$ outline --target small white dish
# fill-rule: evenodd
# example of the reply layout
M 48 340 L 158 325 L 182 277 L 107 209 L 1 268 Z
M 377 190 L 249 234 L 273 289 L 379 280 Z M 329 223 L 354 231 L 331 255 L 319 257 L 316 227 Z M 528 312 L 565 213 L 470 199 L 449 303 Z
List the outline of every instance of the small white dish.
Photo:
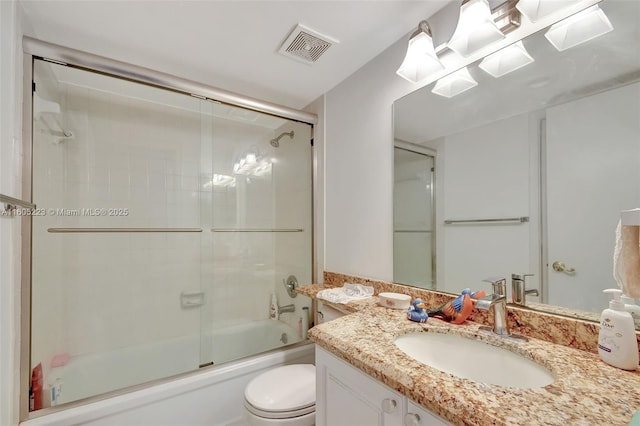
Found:
M 408 309 L 410 305 L 411 300 L 411 296 L 403 294 L 388 292 L 384 292 L 379 294 L 379 304 L 382 306 L 393 309 Z

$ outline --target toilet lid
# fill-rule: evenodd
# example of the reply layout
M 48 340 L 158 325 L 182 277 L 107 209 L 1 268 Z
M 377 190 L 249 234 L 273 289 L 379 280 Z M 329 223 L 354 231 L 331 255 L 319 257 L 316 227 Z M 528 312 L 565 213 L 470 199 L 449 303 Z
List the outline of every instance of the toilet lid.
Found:
M 301 409 L 315 405 L 315 366 L 311 364 L 295 364 L 275 368 L 259 375 L 249 382 L 245 389 L 245 399 L 252 406 L 264 412 L 288 412 Z

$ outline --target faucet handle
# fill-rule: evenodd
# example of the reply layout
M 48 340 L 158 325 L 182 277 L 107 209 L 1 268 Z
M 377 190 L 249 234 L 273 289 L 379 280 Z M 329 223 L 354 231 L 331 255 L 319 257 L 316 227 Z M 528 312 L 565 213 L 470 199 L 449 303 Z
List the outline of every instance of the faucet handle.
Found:
M 502 277 L 489 277 L 481 281 L 491 283 L 493 288 L 493 294 L 499 295 L 502 296 L 506 296 L 506 279 Z

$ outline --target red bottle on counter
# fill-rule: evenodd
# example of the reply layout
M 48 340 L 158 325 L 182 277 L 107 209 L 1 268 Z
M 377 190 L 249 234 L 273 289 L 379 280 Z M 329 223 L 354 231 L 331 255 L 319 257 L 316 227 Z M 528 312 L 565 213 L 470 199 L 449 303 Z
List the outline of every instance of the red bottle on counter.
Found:
M 32 371 L 31 382 L 31 390 L 32 394 L 33 404 L 30 404 L 30 408 L 32 411 L 42 409 L 43 407 L 43 375 L 41 362 L 34 367 Z

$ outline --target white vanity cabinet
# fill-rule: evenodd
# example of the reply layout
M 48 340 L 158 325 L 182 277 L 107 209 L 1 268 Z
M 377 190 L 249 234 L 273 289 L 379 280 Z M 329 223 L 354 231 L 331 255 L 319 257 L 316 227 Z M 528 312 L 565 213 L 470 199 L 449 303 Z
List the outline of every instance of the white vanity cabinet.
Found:
M 352 426 L 357 425 L 386 426 L 401 425 L 406 411 L 406 398 L 399 393 L 392 390 L 316 345 L 316 425 L 321 426 Z
M 324 323 L 348 314 L 350 313 L 345 310 L 325 304 L 319 300 L 317 302 L 317 316 L 316 324 Z
M 451 424 L 449 423 L 410 400 L 408 402 L 407 413 L 403 419 L 403 426 L 447 426 Z
M 374 379 L 342 360 L 316 345 L 316 425 L 321 426 L 352 426 L 356 425 L 369 426 L 432 426 L 449 425 L 446 422 L 410 401 L 406 397 Z

